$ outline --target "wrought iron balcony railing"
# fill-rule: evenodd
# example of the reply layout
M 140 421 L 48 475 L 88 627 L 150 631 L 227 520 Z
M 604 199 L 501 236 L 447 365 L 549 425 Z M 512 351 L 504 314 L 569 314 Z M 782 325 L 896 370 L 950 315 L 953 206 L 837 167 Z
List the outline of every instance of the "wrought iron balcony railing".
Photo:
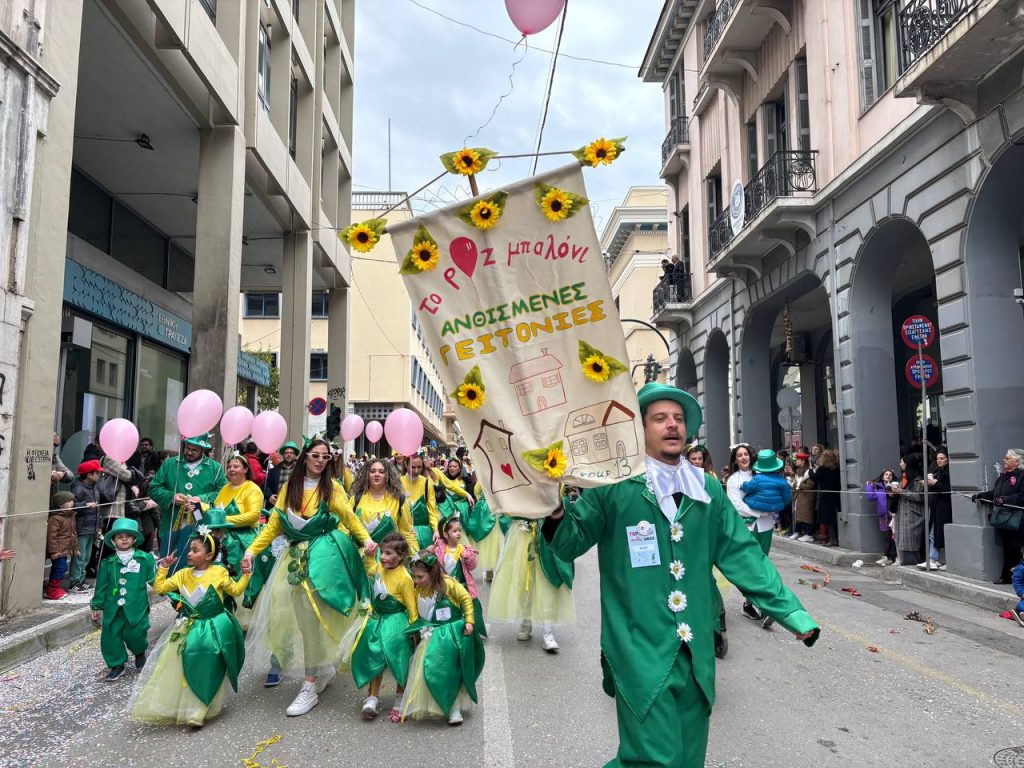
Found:
M 816 150 L 788 150 L 776 152 L 744 188 L 744 222 L 749 223 L 775 199 L 792 195 L 797 192 L 816 192 Z M 709 246 L 712 259 L 732 240 L 733 235 L 728 208 L 711 223 L 709 230 Z
M 908 68 L 921 57 L 957 22 L 976 4 L 977 0 L 912 0 L 899 14 L 899 30 L 903 59 L 903 71 Z
M 653 313 L 657 314 L 669 303 L 686 303 L 692 300 L 692 273 L 687 272 L 669 275 L 663 277 L 653 291 Z
M 712 15 L 708 17 L 704 40 L 704 60 L 706 61 L 720 38 L 735 8 L 742 0 L 722 0 Z
M 674 118 L 670 129 L 662 145 L 661 158 L 663 167 L 671 155 L 677 145 L 688 143 L 688 130 L 687 121 L 685 116 Z

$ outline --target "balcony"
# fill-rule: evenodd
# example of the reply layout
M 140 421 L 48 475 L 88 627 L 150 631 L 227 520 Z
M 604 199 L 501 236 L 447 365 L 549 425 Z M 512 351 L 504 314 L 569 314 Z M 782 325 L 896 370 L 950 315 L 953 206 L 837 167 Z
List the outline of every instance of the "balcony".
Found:
M 1024 28 L 1012 22 L 1020 4 L 1014 0 L 912 0 L 899 14 L 898 23 L 901 74 L 893 90 L 897 97 L 912 97 L 923 103 L 941 104 L 950 108 L 968 123 L 978 116 L 979 87 L 982 81 L 1024 49 Z
M 722 0 L 713 13 L 707 17 L 703 44 L 704 62 L 700 74 L 700 81 L 715 84 L 733 91 L 738 97 L 743 73 L 748 73 L 754 81 L 759 80 L 757 51 L 775 23 L 779 23 L 787 35 L 791 32 L 792 0 Z
M 690 147 L 689 143 L 687 119 L 684 115 L 673 120 L 669 131 L 662 145 L 661 157 L 662 165 L 660 175 L 664 180 L 677 175 L 688 163 Z
M 652 313 L 651 320 L 655 325 L 671 327 L 677 330 L 680 323 L 691 324 L 692 320 L 691 303 L 693 298 L 692 287 L 692 273 L 687 272 L 663 277 L 653 291 Z
M 709 228 L 710 270 L 722 273 L 738 268 L 750 270 L 759 276 L 761 258 L 776 246 L 784 246 L 792 255 L 796 250 L 796 231 L 801 230 L 813 238 L 815 234 L 813 215 L 813 196 L 816 191 L 816 150 L 777 151 L 742 190 L 742 196 L 735 193 L 731 196 L 729 208 L 716 218 Z

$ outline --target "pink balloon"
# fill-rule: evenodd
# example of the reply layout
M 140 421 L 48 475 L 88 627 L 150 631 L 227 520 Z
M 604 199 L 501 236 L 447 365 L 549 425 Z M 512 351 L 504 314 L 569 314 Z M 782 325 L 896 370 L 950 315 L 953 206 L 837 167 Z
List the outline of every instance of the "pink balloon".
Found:
M 278 451 L 287 438 L 288 428 L 285 420 L 277 411 L 263 411 L 255 417 L 252 426 L 252 437 L 260 451 L 268 454 Z
M 220 396 L 209 390 L 201 389 L 193 392 L 186 396 L 179 406 L 177 414 L 177 420 L 179 433 L 186 438 L 194 437 L 206 434 L 218 423 L 223 412 L 223 406 Z
M 385 421 L 384 432 L 392 448 L 402 455 L 410 456 L 416 453 L 421 446 L 424 433 L 422 421 L 412 410 L 404 408 L 400 408 L 391 412 Z
M 235 406 L 225 412 L 220 423 L 220 433 L 225 443 L 230 444 L 240 443 L 251 435 L 254 419 L 253 413 L 246 406 Z
M 536 34 L 551 25 L 558 17 L 565 5 L 565 0 L 505 0 L 506 9 L 513 23 L 523 35 Z
M 363 433 L 364 425 L 364 420 L 359 416 L 355 414 L 348 414 L 342 422 L 340 429 L 340 433 L 344 441 L 348 441 L 353 440 Z
M 370 421 L 365 428 L 365 434 L 368 440 L 373 444 L 379 442 L 384 432 L 383 426 L 377 421 Z
M 99 444 L 107 456 L 120 463 L 126 462 L 137 450 L 139 442 L 139 432 L 133 423 L 123 418 L 115 418 L 105 423 L 101 429 L 99 436 Z

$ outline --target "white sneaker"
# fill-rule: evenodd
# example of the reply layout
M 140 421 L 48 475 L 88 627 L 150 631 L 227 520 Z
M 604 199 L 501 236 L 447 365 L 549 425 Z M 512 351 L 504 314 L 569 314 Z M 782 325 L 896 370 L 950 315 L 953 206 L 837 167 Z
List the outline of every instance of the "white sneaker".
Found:
M 791 540 L 796 540 L 800 538 L 801 534 L 797 533 L 799 532 L 795 532 L 791 534 L 790 534 L 787 538 Z
M 364 720 L 371 720 L 377 717 L 379 713 L 379 699 L 374 696 L 368 696 L 365 700 L 362 709 L 362 716 Z
M 813 542 L 814 538 L 810 535 L 806 534 L 799 537 L 796 541 L 805 542 Z
M 946 571 L 947 569 L 947 565 L 945 564 L 939 564 L 937 570 L 942 571 Z
M 315 682 L 304 681 L 297 696 L 289 706 L 286 711 L 287 716 L 292 717 L 304 715 L 318 705 L 319 701 L 317 693 Z
M 916 565 L 917 568 L 923 570 L 927 569 L 929 565 L 927 561 L 925 561 L 917 564 Z
M 315 687 L 317 694 L 322 693 L 332 681 L 335 677 L 337 673 L 335 668 L 332 666 L 325 666 L 320 669 L 315 683 Z
M 542 642 L 542 649 L 550 653 L 557 653 L 559 646 L 554 636 L 551 632 L 548 632 L 543 635 Z
M 521 641 L 529 641 L 532 635 L 532 621 L 528 619 L 525 619 L 521 622 L 517 636 L 517 639 Z
M 448 719 L 448 724 L 451 726 L 457 726 L 463 724 L 464 719 L 460 708 L 456 703 L 449 712 Z
M 898 558 L 894 561 L 893 565 L 898 567 L 903 565 L 900 559 Z
M 877 566 L 878 565 L 884 567 L 889 565 L 889 562 L 887 557 L 883 557 L 876 561 Z

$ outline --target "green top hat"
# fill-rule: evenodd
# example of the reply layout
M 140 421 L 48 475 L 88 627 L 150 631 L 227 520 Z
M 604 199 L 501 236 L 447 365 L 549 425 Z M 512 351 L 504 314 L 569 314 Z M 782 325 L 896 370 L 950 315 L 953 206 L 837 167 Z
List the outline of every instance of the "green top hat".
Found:
M 776 472 L 782 470 L 784 466 L 784 462 L 778 458 L 774 450 L 769 448 L 758 452 L 756 461 L 753 466 L 753 470 L 758 473 L 767 473 Z
M 671 400 L 680 405 L 683 409 L 688 440 L 695 440 L 703 421 L 701 407 L 696 398 L 684 391 L 672 386 L 655 382 L 651 382 L 644 385 L 638 392 L 638 399 L 642 415 L 651 403 L 662 400 Z
M 290 449 L 294 450 L 297 455 L 302 452 L 294 441 L 287 441 L 280 447 L 279 452 L 282 453 L 286 449 Z
M 213 447 L 210 441 L 210 436 L 208 432 L 204 434 L 195 436 L 182 440 L 186 444 L 195 446 L 205 450 L 209 450 Z
M 109 547 L 114 547 L 113 538 L 116 534 L 125 533 L 132 534 L 135 539 L 135 546 L 139 546 L 143 543 L 144 538 L 139 528 L 137 521 L 127 518 L 118 518 L 114 522 L 109 530 L 104 537 L 105 544 Z
M 212 530 L 233 528 L 234 526 L 227 521 L 227 515 L 224 509 L 216 507 L 212 507 L 204 512 L 202 517 L 201 524 Z

